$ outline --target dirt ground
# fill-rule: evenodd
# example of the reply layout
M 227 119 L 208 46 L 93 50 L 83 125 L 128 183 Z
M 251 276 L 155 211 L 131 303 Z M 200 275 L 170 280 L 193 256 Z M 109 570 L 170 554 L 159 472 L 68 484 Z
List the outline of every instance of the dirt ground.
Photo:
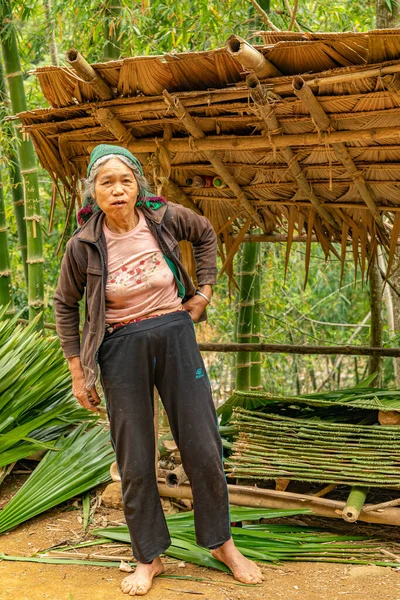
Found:
M 227 574 L 187 564 L 165 557 L 163 561 L 168 575 L 187 575 L 207 579 L 203 582 L 164 578 L 156 580 L 153 588 L 146 597 L 150 600 L 178 600 L 197 596 L 206 600 L 357 600 L 400 600 L 400 573 L 393 569 L 384 567 L 309 563 L 285 563 L 281 565 L 261 565 L 265 575 L 265 582 L 259 586 L 240 586 Z M 119 589 L 120 583 L 126 575 L 115 568 L 84 566 L 70 566 L 0 561 L 0 600 L 123 600 L 125 596 Z M 76 543 L 83 538 L 81 506 L 64 505 L 37 517 L 0 537 L 0 552 L 10 555 L 27 556 L 60 543 Z M 102 527 L 109 524 L 121 523 L 123 516 L 121 511 L 101 507 L 96 510 L 93 526 Z M 0 508 L 4 505 L 20 485 L 19 476 L 10 476 L 1 489 Z M 118 556 L 124 554 L 130 559 L 126 548 L 120 546 L 112 549 Z M 91 552 L 99 552 L 99 546 L 86 549 Z

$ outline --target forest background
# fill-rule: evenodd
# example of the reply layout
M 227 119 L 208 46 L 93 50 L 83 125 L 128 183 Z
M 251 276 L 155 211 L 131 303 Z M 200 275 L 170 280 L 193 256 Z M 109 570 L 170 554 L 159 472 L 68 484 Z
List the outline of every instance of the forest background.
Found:
M 169 52 L 198 51 L 221 47 L 232 32 L 260 44 L 257 31 L 275 27 L 286 31 L 291 21 L 291 8 L 296 7 L 296 22 L 303 31 L 366 31 L 370 29 L 396 26 L 400 21 L 398 3 L 393 0 L 341 0 L 263 0 L 259 3 L 268 16 L 268 25 L 250 0 L 129 0 L 100 1 L 96 0 L 31 0 L 11 3 L 16 31 L 28 109 L 48 106 L 32 71 L 35 67 L 51 64 L 67 64 L 63 57 L 70 47 L 76 47 L 89 62 L 100 62 L 110 57 L 158 54 Z M 261 331 L 260 342 L 323 345 L 369 343 L 369 287 L 355 267 L 350 247 L 341 286 L 339 260 L 332 256 L 327 262 L 319 245 L 313 244 L 307 285 L 305 286 L 305 251 L 301 243 L 293 245 L 286 279 L 284 275 L 285 243 L 264 243 L 260 245 L 259 268 L 262 272 Z M 368 360 L 364 357 L 308 356 L 270 354 L 262 356 L 262 386 L 270 392 L 300 393 L 353 385 L 367 374 Z M 39 178 L 44 255 L 45 291 L 45 322 L 54 323 L 52 296 L 57 282 L 62 252 L 56 253 L 65 223 L 65 208 L 58 202 L 52 228 L 48 227 L 52 190 L 50 175 L 40 167 Z M 0 169 L 5 201 L 12 275 L 12 287 L 15 306 L 27 318 L 27 294 L 12 205 L 12 194 L 7 157 L 9 131 L 3 119 L 0 134 Z M 222 276 L 216 286 L 207 325 L 198 327 L 199 340 L 227 342 L 234 340 L 237 305 L 235 283 Z M 207 354 L 205 356 L 216 400 L 225 399 L 232 385 L 233 354 Z M 384 345 L 396 346 L 400 338 L 390 320 L 390 293 L 387 289 L 384 310 Z M 393 361 L 385 358 L 383 366 L 383 385 L 395 384 Z M 5 36 L 10 23 L 3 22 L 0 35 Z M 236 273 L 240 259 L 240 252 L 236 259 Z

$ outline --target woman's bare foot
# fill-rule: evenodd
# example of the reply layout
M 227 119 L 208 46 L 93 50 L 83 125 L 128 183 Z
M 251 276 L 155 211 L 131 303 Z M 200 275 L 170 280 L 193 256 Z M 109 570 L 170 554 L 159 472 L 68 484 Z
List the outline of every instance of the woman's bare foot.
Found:
M 159 575 L 163 572 L 163 566 L 159 556 L 149 564 L 138 562 L 134 573 L 126 577 L 121 584 L 121 588 L 124 593 L 132 596 L 136 595 L 141 596 L 145 595 L 150 589 L 152 585 L 153 578 Z
M 257 564 L 243 556 L 239 550 L 236 547 L 232 538 L 218 548 L 210 551 L 212 556 L 229 567 L 235 579 L 243 583 L 252 584 L 262 583 L 264 578 L 260 569 Z

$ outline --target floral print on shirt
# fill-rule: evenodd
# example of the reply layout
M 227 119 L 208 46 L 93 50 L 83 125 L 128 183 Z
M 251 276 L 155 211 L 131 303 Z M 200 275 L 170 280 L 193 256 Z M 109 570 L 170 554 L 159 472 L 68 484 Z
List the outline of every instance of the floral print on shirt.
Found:
M 124 265 L 108 276 L 108 284 L 115 286 L 129 286 L 133 284 L 139 285 L 147 282 L 150 277 L 161 263 L 162 259 L 159 252 L 154 252 L 145 260 L 141 260 L 138 267 L 131 269 Z

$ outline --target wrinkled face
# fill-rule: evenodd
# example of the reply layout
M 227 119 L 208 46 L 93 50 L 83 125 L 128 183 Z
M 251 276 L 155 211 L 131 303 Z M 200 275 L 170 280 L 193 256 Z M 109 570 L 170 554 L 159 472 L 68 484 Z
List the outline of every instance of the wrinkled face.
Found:
M 108 217 L 114 221 L 124 220 L 132 214 L 137 201 L 139 191 L 137 182 L 132 170 L 127 165 L 117 158 L 112 158 L 101 166 L 96 177 L 94 187 L 96 203 L 99 207 Z

